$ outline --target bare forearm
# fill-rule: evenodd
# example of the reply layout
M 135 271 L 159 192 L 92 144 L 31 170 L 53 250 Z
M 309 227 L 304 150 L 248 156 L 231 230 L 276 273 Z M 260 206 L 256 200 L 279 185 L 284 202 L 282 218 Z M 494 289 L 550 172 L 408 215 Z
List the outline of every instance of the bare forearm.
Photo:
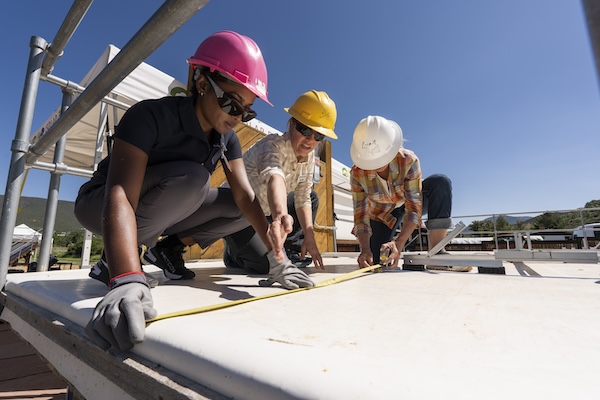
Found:
M 414 230 L 415 230 L 417 226 L 414 222 L 408 221 L 404 221 L 400 232 L 398 236 L 395 240 L 398 251 L 401 251 Z
M 284 178 L 279 175 L 273 175 L 268 183 L 267 195 L 270 209 L 270 214 L 274 221 L 279 218 L 283 215 L 287 215 L 289 212 L 287 208 L 287 192 Z
M 358 241 L 361 249 L 361 251 L 370 251 L 370 235 L 366 232 L 360 232 L 357 236 Z
M 103 235 L 106 255 L 109 268 L 112 277 L 125 273 L 135 271 L 141 271 L 141 267 L 138 253 L 137 228 L 134 210 L 124 194 L 113 189 L 113 192 L 107 194 L 107 201 L 103 213 Z

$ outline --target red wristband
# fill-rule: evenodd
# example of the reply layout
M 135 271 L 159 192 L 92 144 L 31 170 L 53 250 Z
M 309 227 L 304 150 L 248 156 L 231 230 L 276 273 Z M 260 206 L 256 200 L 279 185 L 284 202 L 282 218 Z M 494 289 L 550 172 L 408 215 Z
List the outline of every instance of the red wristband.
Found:
M 116 279 L 129 275 L 136 274 L 143 275 L 143 272 L 139 271 L 131 271 L 129 272 L 123 273 L 114 277 L 109 281 L 109 285 Z
M 110 280 L 108 285 L 110 289 L 113 289 L 124 284 L 135 282 L 143 283 L 147 285 L 147 283 L 143 272 L 139 271 L 131 271 L 115 276 Z

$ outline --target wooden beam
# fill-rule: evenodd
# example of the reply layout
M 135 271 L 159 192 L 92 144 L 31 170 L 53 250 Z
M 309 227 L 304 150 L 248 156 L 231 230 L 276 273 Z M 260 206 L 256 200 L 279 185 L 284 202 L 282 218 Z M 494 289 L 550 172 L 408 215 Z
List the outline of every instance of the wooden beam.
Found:
M 319 199 L 319 208 L 317 212 L 315 223 L 315 237 L 317 245 L 321 253 L 335 251 L 334 234 L 334 229 L 335 225 L 333 217 L 334 201 L 332 179 L 332 167 L 331 142 L 324 139 L 316 150 L 319 157 L 320 173 L 320 180 L 314 187 Z

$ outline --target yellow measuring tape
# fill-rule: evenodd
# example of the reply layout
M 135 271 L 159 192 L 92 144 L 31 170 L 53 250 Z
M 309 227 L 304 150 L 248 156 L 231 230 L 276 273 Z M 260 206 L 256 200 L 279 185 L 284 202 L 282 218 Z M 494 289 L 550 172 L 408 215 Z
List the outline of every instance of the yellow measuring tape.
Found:
M 301 288 L 254 297 L 201 307 L 159 315 L 152 319 L 146 321 L 147 324 L 157 321 L 176 317 L 202 313 L 230 307 L 250 302 L 289 294 L 301 291 L 314 289 L 331 285 L 350 279 L 366 272 L 386 268 L 379 264 L 359 269 L 321 282 L 312 287 Z

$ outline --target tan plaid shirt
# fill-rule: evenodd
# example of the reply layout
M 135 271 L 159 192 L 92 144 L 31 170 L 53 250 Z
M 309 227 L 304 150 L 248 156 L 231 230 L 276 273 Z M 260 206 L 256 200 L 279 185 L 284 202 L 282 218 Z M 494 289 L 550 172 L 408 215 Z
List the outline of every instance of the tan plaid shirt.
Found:
M 315 163 L 314 150 L 304 160 L 298 161 L 293 150 L 290 139 L 290 135 L 287 131 L 284 135 L 270 134 L 261 139 L 245 152 L 243 157 L 249 181 L 259 200 L 263 211 L 267 216 L 271 214 L 267 196 L 267 185 L 272 176 L 279 175 L 285 178 L 287 193 L 295 192 L 295 208 L 311 207 L 310 195 L 313 185 L 313 174 Z

